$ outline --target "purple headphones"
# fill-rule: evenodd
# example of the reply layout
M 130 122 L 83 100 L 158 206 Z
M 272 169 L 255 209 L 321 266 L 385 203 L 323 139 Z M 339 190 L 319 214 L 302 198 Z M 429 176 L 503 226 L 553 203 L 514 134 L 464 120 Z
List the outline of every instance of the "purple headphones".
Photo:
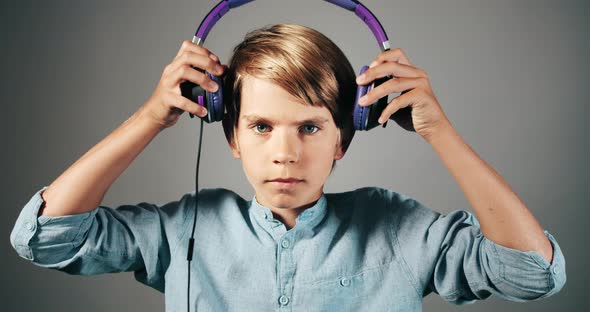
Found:
M 193 82 L 185 81 L 180 86 L 182 95 L 204 107 L 208 110 L 208 115 L 201 118 L 208 123 L 216 122 L 222 120 L 225 112 L 223 102 L 223 78 L 211 74 L 207 72 L 207 76 L 220 86 L 216 92 L 208 92 Z M 379 125 L 378 119 L 388 103 L 388 96 L 381 97 L 375 104 L 367 106 L 360 106 L 357 101 L 368 92 L 393 77 L 387 76 L 364 85 L 358 86 L 355 101 L 353 115 L 354 126 L 356 130 L 369 130 Z M 376 38 L 382 51 L 386 51 L 390 49 L 388 38 L 379 21 L 370 10 L 358 1 L 354 0 L 323 0 L 353 12 L 364 21 Z M 196 44 L 201 46 L 212 28 L 221 17 L 231 9 L 255 0 L 222 0 L 208 13 L 199 26 L 192 40 Z M 390 117 L 406 130 L 415 132 L 411 120 L 411 105 L 399 110 Z M 369 67 L 365 65 L 361 70 L 359 75 L 365 72 Z M 382 127 L 386 127 L 386 121 Z M 193 114 L 189 114 L 192 119 Z

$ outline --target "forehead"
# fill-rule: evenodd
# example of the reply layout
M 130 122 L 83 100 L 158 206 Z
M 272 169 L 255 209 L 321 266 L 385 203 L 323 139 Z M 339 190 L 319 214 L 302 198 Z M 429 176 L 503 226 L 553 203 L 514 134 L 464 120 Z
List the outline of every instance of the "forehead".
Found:
M 325 106 L 312 106 L 301 102 L 295 97 L 279 86 L 267 80 L 257 78 L 250 76 L 244 78 L 241 91 L 240 120 L 254 120 L 263 119 L 276 122 L 282 121 L 287 122 L 296 122 L 304 120 L 311 120 L 322 123 L 331 121 L 331 116 L 330 112 Z

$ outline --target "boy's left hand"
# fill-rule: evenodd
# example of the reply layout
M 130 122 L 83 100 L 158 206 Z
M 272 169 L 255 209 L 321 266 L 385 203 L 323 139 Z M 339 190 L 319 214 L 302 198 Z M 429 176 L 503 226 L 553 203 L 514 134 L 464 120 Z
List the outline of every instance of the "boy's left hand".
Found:
M 390 76 L 395 77 L 383 83 L 366 94 L 363 98 L 367 98 L 365 102 L 360 101 L 359 105 L 364 106 L 371 105 L 379 99 L 392 93 L 402 93 L 391 100 L 383 111 L 379 120 L 380 125 L 388 120 L 390 116 L 403 107 L 412 106 L 411 114 L 413 125 L 417 133 L 427 140 L 434 134 L 450 126 L 450 124 L 433 92 L 426 72 L 412 65 L 402 50 L 398 48 L 383 52 L 374 60 L 364 74 L 356 78 L 357 84 L 362 85 L 381 77 Z

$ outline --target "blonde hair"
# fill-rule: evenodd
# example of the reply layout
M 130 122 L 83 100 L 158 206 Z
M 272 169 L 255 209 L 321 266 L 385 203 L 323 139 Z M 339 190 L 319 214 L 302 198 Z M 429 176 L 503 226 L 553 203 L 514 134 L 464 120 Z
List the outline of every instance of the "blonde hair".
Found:
M 340 132 L 341 151 L 346 152 L 355 133 L 352 115 L 357 86 L 355 81 L 356 76 L 350 63 L 342 51 L 328 38 L 316 30 L 296 24 L 275 24 L 248 32 L 243 41 L 234 48 L 224 80 L 224 90 L 223 99 L 227 112 L 222 122 L 226 139 L 232 145 L 238 124 L 240 110 L 241 90 L 245 76 L 251 76 L 260 79 L 264 79 L 282 88 L 302 102 L 312 106 L 323 106 L 329 110 L 336 125 Z

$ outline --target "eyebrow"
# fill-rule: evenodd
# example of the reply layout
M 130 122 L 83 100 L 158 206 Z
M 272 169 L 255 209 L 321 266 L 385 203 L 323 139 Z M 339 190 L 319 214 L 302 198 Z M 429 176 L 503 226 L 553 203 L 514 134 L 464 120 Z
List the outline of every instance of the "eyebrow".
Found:
M 245 115 L 241 117 L 241 118 L 246 120 L 250 122 L 265 122 L 271 124 L 275 122 L 267 118 L 257 115 Z M 329 120 L 323 117 L 315 117 L 299 121 L 294 122 L 294 124 L 309 124 L 307 123 L 323 124 L 329 121 Z

